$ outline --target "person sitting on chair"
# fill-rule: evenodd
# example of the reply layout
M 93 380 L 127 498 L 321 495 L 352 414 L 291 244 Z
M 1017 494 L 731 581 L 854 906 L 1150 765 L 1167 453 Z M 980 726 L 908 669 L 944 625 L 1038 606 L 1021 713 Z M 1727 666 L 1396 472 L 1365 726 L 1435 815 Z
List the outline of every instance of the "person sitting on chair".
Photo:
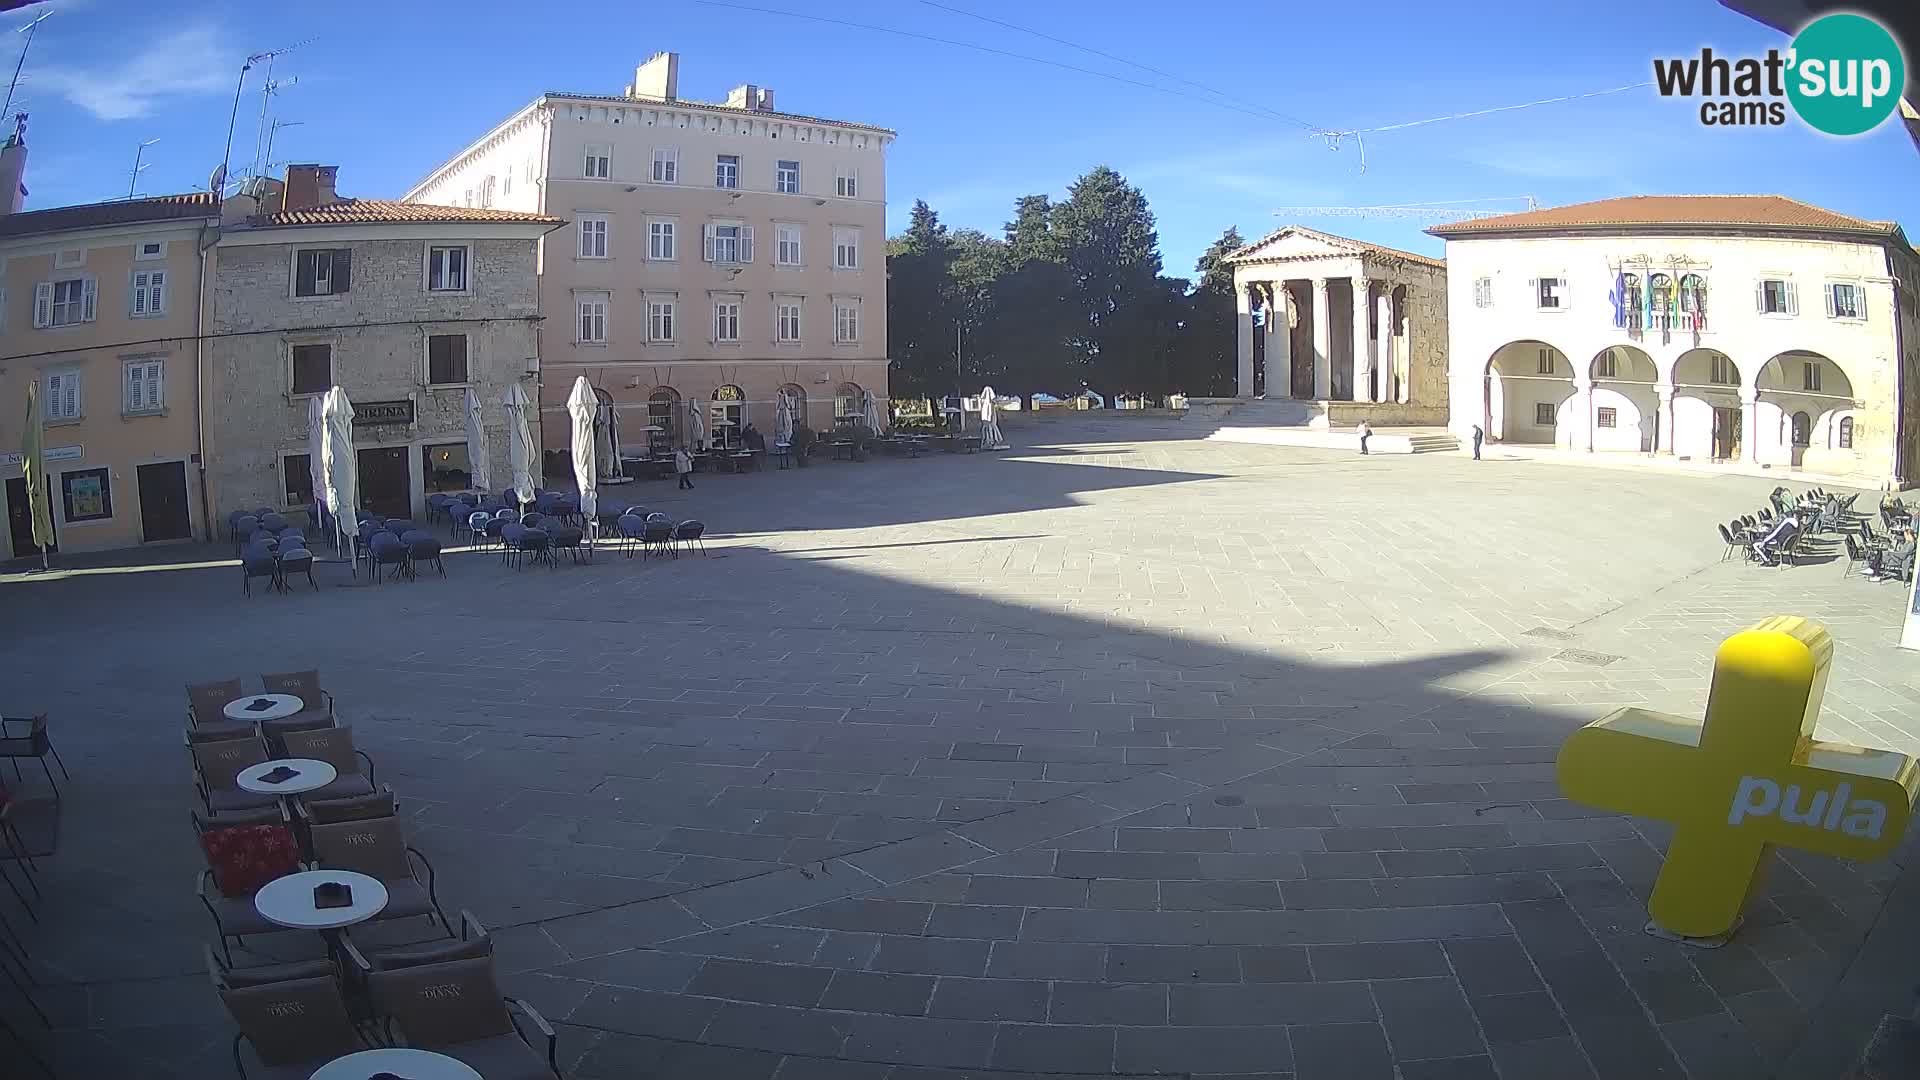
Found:
M 1777 550 L 1782 541 L 1800 527 L 1799 515 L 1790 513 L 1782 516 L 1778 522 L 1762 537 L 1753 543 L 1752 550 L 1756 559 L 1764 565 L 1770 566 L 1777 565 Z
M 1915 534 L 1909 530 L 1903 538 L 1898 539 L 1887 548 L 1870 551 L 1867 556 L 1869 568 L 1865 576 L 1872 580 L 1889 579 L 1902 579 L 1911 572 L 1915 560 L 1916 548 Z

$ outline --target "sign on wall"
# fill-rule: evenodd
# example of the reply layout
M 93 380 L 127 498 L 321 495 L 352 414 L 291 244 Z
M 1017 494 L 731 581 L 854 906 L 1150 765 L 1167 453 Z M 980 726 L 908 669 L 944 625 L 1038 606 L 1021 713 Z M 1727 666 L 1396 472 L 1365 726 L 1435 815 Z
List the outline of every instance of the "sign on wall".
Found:
M 414 420 L 414 403 L 411 398 L 393 401 L 354 403 L 353 423 L 357 425 L 392 424 L 411 424 Z
M 48 463 L 61 461 L 80 460 L 83 456 L 83 448 L 80 444 L 70 446 L 48 447 L 43 450 L 43 459 Z M 11 452 L 0 455 L 0 466 L 21 466 L 24 461 L 24 454 L 20 452 Z

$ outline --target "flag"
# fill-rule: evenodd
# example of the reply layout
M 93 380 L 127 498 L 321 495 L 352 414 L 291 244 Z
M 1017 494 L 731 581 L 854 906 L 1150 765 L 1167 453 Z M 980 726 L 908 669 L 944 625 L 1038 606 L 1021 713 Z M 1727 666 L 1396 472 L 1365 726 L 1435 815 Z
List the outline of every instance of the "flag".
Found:
M 1609 297 L 1614 309 L 1614 324 L 1616 328 L 1624 328 L 1626 324 L 1626 312 L 1625 281 L 1623 270 L 1616 269 L 1616 275 L 1614 285 Z

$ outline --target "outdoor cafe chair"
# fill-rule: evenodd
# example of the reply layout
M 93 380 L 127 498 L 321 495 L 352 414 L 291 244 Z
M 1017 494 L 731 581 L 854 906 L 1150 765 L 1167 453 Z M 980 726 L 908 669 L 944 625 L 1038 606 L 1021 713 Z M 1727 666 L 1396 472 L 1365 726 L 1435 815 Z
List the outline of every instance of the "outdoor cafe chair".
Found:
M 249 544 L 240 556 L 243 572 L 243 596 L 250 596 L 251 581 L 258 576 L 269 580 L 269 591 L 278 585 L 279 568 L 274 556 L 274 552 L 264 544 Z
M 241 544 L 251 537 L 259 527 L 259 519 L 252 514 L 243 514 L 233 522 L 233 538 L 237 552 Z
M 427 522 L 430 526 L 438 514 L 443 514 L 450 498 L 445 493 L 428 493 L 424 501 L 426 511 L 425 516 Z
M 432 564 L 442 578 L 446 577 L 446 571 L 441 556 L 441 546 L 439 540 L 423 532 L 415 531 L 403 539 L 410 564 L 417 570 L 423 564 Z
M 368 1048 L 372 1045 L 357 1025 L 331 963 L 325 962 L 325 972 L 302 977 L 257 981 L 239 974 L 250 969 L 223 969 L 210 956 L 208 969 L 216 991 L 238 1029 L 231 1046 L 234 1065 L 242 1080 L 304 1080 L 330 1061 Z
M 317 581 L 313 575 L 314 557 L 310 549 L 306 548 L 303 543 L 288 547 L 284 541 L 278 559 L 279 582 L 284 590 L 290 574 L 304 573 L 313 591 L 318 591 Z
M 280 755 L 289 758 L 320 760 L 332 765 L 337 773 L 334 781 L 309 793 L 308 797 L 322 799 L 348 798 L 370 795 L 376 792 L 373 761 L 365 752 L 355 748 L 351 726 L 331 726 L 312 730 L 283 732 L 275 740 Z
M 308 825 L 315 861 L 321 868 L 354 871 L 379 879 L 389 892 L 389 903 L 374 919 L 385 920 L 422 916 L 438 921 L 450 937 L 454 933 L 439 904 L 434 884 L 435 872 L 425 856 L 405 842 L 399 816 L 322 824 L 314 821 Z M 426 881 L 421 882 L 415 860 L 426 870 Z
M 275 512 L 261 515 L 258 522 L 259 526 L 271 532 L 277 533 L 287 527 L 287 522 L 281 514 Z
M 276 796 L 246 792 L 238 787 L 236 777 L 244 769 L 269 760 L 266 748 L 260 739 L 250 734 L 245 737 L 215 741 L 191 741 L 189 748 L 199 794 L 204 808 L 213 812 L 256 809 L 277 803 Z
M 372 793 L 358 796 L 335 798 L 319 798 L 305 797 L 295 805 L 295 812 L 303 828 L 312 824 L 328 824 L 397 816 L 397 799 L 391 785 L 378 785 Z
M 530 557 L 533 562 L 546 561 L 550 566 L 554 565 L 551 535 L 545 528 L 524 527 L 519 536 L 518 548 L 522 561 Z
M 637 514 L 627 513 L 620 516 L 617 526 L 623 549 L 627 557 L 631 558 L 636 545 L 642 541 L 646 525 L 644 518 Z
M 391 532 L 375 532 L 368 543 L 376 584 L 381 580 L 381 567 L 392 566 L 391 576 L 396 579 L 409 572 L 406 548 Z
M 464 527 L 470 544 L 477 543 L 485 533 L 488 523 L 493 520 L 492 515 L 484 511 L 476 510 L 469 512 L 464 519 Z M 462 527 L 457 523 L 456 530 Z
M 682 546 L 690 550 L 696 547 L 705 556 L 703 537 L 705 527 L 703 522 L 696 519 L 689 519 L 674 526 L 671 537 L 671 543 L 676 553 Z
M 526 527 L 516 522 L 503 522 L 497 520 L 488 527 L 489 536 L 497 534 L 501 541 L 501 549 L 503 565 L 510 564 L 519 558 L 520 542 L 526 531 Z
M 0 758 L 11 758 L 16 778 L 22 778 L 19 762 L 21 758 L 33 758 L 38 760 L 56 797 L 60 794 L 46 760 L 50 755 L 59 765 L 62 776 L 71 781 L 65 766 L 52 744 L 47 730 L 48 718 L 44 713 L 29 718 L 13 717 L 0 717 Z
M 322 687 L 318 669 L 305 670 L 277 673 L 262 673 L 261 678 L 265 693 L 286 695 L 298 698 L 302 703 L 302 713 L 295 715 L 318 714 L 333 715 L 334 703 L 331 694 Z
M 562 1075 L 557 1063 L 557 1038 L 551 1025 L 526 1002 L 506 997 L 499 986 L 490 944 L 476 921 L 463 911 L 463 940 L 456 945 L 442 946 L 437 956 L 418 963 L 421 954 L 382 957 L 370 962 L 353 947 L 348 950 L 350 961 L 359 969 L 376 1013 L 384 1018 L 387 1038 L 456 1058 L 490 1080 L 545 1080 Z M 526 1035 L 515 1015 L 520 1015 L 545 1040 L 544 1055 Z
M 384 524 L 385 529 L 397 538 L 403 539 L 407 532 L 419 530 L 419 526 L 411 519 L 399 518 L 388 518 Z
M 544 528 L 548 515 L 539 511 L 532 511 L 521 516 L 519 523 L 527 528 Z
M 658 552 L 664 554 L 670 551 L 673 535 L 673 525 L 666 519 L 664 514 L 652 515 L 645 524 L 642 535 L 643 553 Z
M 271 824 L 222 826 L 201 832 L 198 843 L 207 864 L 196 873 L 195 894 L 215 925 L 221 953 L 230 967 L 232 960 L 229 940 L 245 944 L 246 937 L 281 932 L 287 929 L 266 920 L 255 907 L 254 896 L 264 884 L 300 870 L 300 849 L 283 815 Z
M 198 726 L 227 723 L 223 710 L 225 705 L 242 697 L 244 692 L 241 682 L 237 677 L 223 680 L 194 684 L 186 684 L 186 690 L 189 700 L 188 720 L 191 725 Z

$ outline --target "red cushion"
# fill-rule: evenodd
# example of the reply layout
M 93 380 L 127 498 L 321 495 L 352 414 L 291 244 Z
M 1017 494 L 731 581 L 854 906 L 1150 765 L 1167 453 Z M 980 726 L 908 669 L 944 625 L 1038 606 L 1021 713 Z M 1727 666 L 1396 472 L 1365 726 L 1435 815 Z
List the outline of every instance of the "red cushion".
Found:
M 268 882 L 296 871 L 299 865 L 299 851 L 290 830 L 280 824 L 214 829 L 202 834 L 200 840 L 220 892 L 227 897 L 249 897 Z

